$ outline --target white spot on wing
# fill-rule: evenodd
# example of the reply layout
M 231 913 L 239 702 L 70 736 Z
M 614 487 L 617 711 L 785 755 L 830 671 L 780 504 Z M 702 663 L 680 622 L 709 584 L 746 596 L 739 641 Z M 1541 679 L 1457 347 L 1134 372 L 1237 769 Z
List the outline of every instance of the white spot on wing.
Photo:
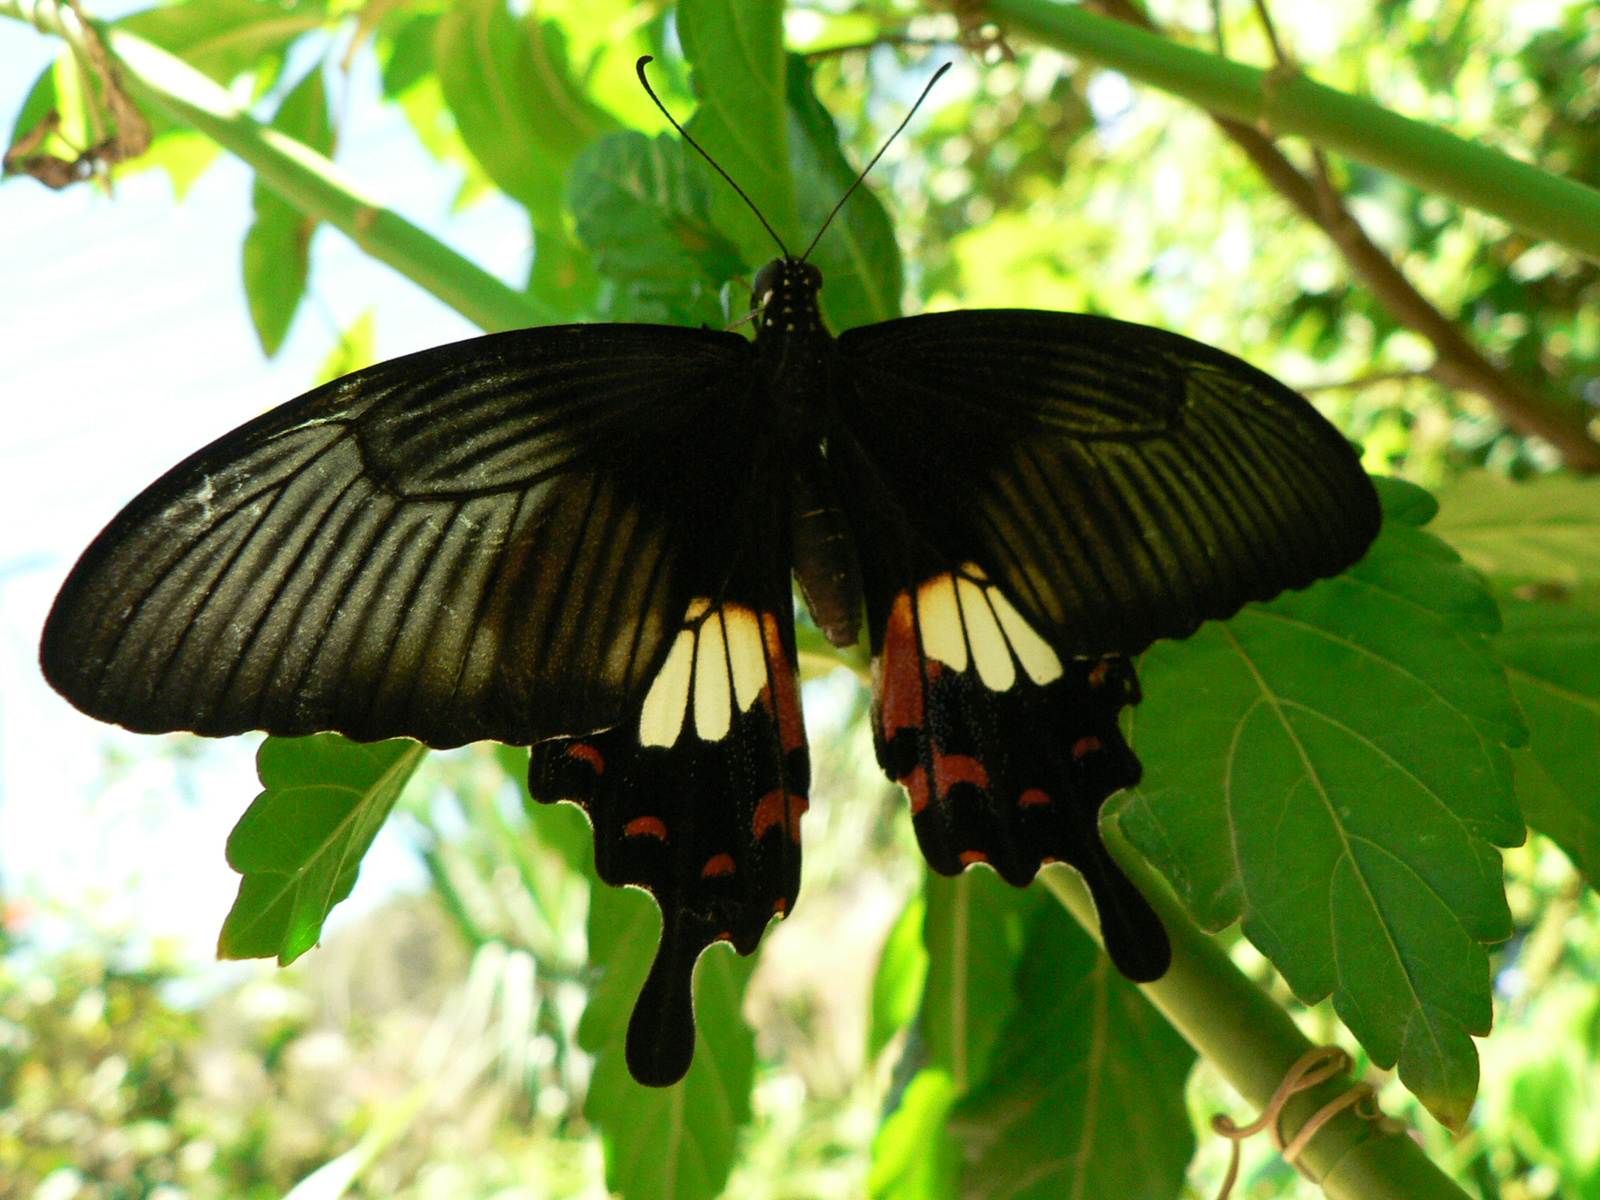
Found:
M 992 691 L 1001 692 L 1011 689 L 1016 679 L 1016 671 L 1010 650 L 982 589 L 970 580 L 962 578 L 957 581 L 959 600 L 973 659 L 983 684 Z
M 954 671 L 965 671 L 968 660 L 967 647 L 953 575 L 941 574 L 918 588 L 917 600 L 920 637 L 923 653 L 944 663 Z
M 748 711 L 767 682 L 767 669 L 760 620 L 752 610 L 737 606 L 728 606 L 724 611 L 724 618 L 728 655 L 731 666 L 735 696 L 739 712 Z
M 679 632 L 667 658 L 648 691 L 641 711 L 639 737 L 642 745 L 670 747 L 675 744 L 681 731 L 688 703 L 690 679 L 695 659 L 695 632 L 686 629 Z
M 1060 659 L 1051 647 L 1025 620 L 998 589 L 990 586 L 985 591 L 1006 637 L 1028 676 L 1037 685 L 1045 685 L 1061 677 L 1063 669 Z
M 701 624 L 695 655 L 694 704 L 697 733 L 704 741 L 716 741 L 726 736 L 731 723 L 730 667 L 721 615 L 714 613 Z

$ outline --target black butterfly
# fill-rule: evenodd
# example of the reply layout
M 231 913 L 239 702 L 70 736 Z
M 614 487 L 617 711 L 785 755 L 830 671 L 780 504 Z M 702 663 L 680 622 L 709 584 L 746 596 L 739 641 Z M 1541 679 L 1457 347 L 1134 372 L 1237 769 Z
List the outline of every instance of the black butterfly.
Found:
M 757 274 L 757 335 L 654 325 L 571 325 L 490 335 L 406 356 L 331 382 L 247 424 L 179 464 L 121 512 L 75 565 L 47 621 L 40 658 L 48 680 L 85 713 L 142 732 L 306 734 L 334 730 L 359 740 L 408 736 L 438 748 L 484 739 L 534 746 L 529 788 L 539 801 L 576 800 L 592 818 L 600 877 L 652 891 L 665 916 L 661 945 L 628 1029 L 628 1066 L 641 1082 L 664 1086 L 682 1077 L 693 1054 L 692 967 L 709 942 L 728 939 L 744 955 L 795 901 L 809 770 L 797 688 L 791 573 L 831 641 L 854 642 L 864 607 L 874 665 L 874 727 L 880 764 L 909 791 L 918 839 L 932 868 L 947 875 L 984 861 L 1018 887 L 1056 859 L 1084 873 L 1115 965 L 1136 981 L 1160 977 L 1171 956 L 1160 920 L 1107 855 L 1097 828 L 1100 804 L 1141 774 L 1117 717 L 1139 694 L 1129 655 L 1352 564 L 1379 528 L 1378 499 L 1349 444 L 1300 396 L 1239 359 L 1171 333 L 1100 317 L 1025 310 L 950 312 L 893 320 L 831 336 L 818 316 L 819 270 L 787 253 Z

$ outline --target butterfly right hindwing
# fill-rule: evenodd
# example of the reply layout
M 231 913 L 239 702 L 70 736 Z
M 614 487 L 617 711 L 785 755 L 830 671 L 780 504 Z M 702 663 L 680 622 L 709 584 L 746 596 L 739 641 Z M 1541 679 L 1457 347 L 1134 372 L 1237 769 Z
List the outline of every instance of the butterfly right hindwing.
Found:
M 662 940 L 629 1024 L 626 1055 L 631 1073 L 643 1083 L 665 1086 L 682 1077 L 689 1067 L 695 1041 L 691 984 L 696 961 L 711 941 L 726 940 L 741 954 L 752 954 L 771 920 L 792 910 L 799 889 L 801 817 L 808 807 L 809 765 L 801 717 L 784 530 L 768 527 L 747 544 L 761 568 L 737 573 L 721 592 L 692 598 L 642 701 L 620 726 L 584 737 L 555 739 L 534 747 L 529 792 L 540 801 L 572 800 L 584 807 L 595 830 L 596 870 L 608 884 L 642 886 L 657 899 L 663 915 Z

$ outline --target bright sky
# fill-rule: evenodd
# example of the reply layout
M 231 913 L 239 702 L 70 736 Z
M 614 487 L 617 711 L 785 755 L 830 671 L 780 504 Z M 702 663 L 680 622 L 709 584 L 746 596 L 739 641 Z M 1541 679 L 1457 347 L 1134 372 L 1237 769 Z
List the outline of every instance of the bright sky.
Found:
M 149 171 L 126 182 L 113 199 L 84 187 L 54 193 L 27 177 L 0 182 L 0 413 L 0 707 L 0 887 L 9 901 L 23 895 L 82 907 L 81 897 L 95 894 L 99 921 L 136 930 L 136 940 L 177 938 L 195 958 L 207 959 L 238 880 L 222 858 L 226 833 L 257 791 L 249 740 L 205 744 L 187 797 L 169 766 L 138 761 L 151 740 L 113 730 L 79 715 L 43 683 L 36 662 L 38 632 L 57 587 L 80 551 L 125 502 L 179 459 L 253 415 L 304 391 L 341 330 L 375 307 L 380 358 L 473 335 L 467 321 L 327 229 L 314 242 L 311 292 L 277 360 L 265 361 L 251 328 L 240 278 L 239 249 L 250 220 L 251 172 L 235 159 L 222 158 L 179 205 L 164 174 Z M 527 240 L 521 211 L 504 200 L 489 200 L 456 217 L 448 212 L 457 177 L 424 157 L 397 110 L 380 108 L 371 55 L 358 61 L 345 110 L 343 166 L 396 209 L 509 282 L 525 272 Z M 0 132 L 8 133 L 31 83 L 56 53 L 57 44 L 15 21 L 0 19 Z M 386 833 L 369 857 L 351 911 L 422 877 L 400 837 Z

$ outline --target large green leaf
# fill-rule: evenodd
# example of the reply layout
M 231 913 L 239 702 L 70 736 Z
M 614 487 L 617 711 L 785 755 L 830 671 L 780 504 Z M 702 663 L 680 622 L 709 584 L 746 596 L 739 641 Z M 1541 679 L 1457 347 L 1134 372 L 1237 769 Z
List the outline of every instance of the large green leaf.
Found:
M 439 19 L 434 31 L 434 63 L 462 139 L 497 186 L 529 209 L 537 230 L 562 230 L 561 202 L 566 173 L 576 155 L 591 141 L 616 127 L 613 117 L 591 103 L 570 72 L 560 25 L 534 17 L 514 19 L 503 0 L 462 0 Z
M 825 283 L 821 298 L 825 318 L 835 332 L 900 316 L 903 279 L 900 252 L 888 214 L 875 194 L 864 184 L 853 193 L 823 235 L 810 259 L 822 272 Z M 855 181 L 857 173 L 844 156 L 833 119 L 815 95 L 811 70 L 802 56 L 788 56 L 787 86 L 790 160 L 796 190 L 802 236 L 812 239 Z
M 927 872 L 924 941 L 929 960 L 918 1029 L 928 1064 L 948 1071 L 961 1094 L 986 1072 L 995 1043 L 1018 1001 L 1013 978 L 1031 914 L 1039 904 L 1052 902 L 1040 888 L 1014 889 L 988 868 L 974 868 L 951 879 Z
M 632 130 L 604 137 L 579 156 L 572 169 L 568 200 L 580 239 L 592 250 L 596 270 L 616 284 L 605 314 L 612 319 L 687 324 L 722 321 L 716 290 L 744 269 L 737 247 L 718 231 L 711 217 L 713 181 L 692 151 L 673 136 L 650 137 Z
M 789 152 L 781 3 L 777 0 L 684 0 L 678 10 L 678 29 L 686 57 L 694 67 L 693 86 L 701 104 L 688 125 L 690 132 L 738 185 L 795 254 L 803 248 Z M 740 246 L 747 267 L 762 264 L 774 256 L 777 248 L 746 205 L 729 188 L 717 188 L 714 210 L 718 226 Z
M 741 1017 L 741 1002 L 754 959 L 739 958 L 727 944 L 713 944 L 700 959 L 694 977 L 697 1044 L 687 1077 L 669 1088 L 647 1088 L 631 1079 L 624 1059 L 627 1022 L 656 950 L 661 922 L 657 905 L 642 891 L 609 887 L 597 882 L 590 893 L 589 948 L 590 967 L 600 972 L 578 1030 L 579 1045 L 597 1056 L 584 1114 L 602 1130 L 606 1154 L 607 1187 L 626 1200 L 710 1200 L 720 1194 L 732 1168 L 740 1129 L 749 1122 L 754 1063 L 754 1036 Z
M 928 956 L 922 937 L 926 914 L 926 901 L 919 892 L 910 899 L 886 939 L 874 979 L 868 1033 L 867 1062 L 875 1062 L 892 1038 L 915 1019 L 926 983 Z
M 897 1098 L 892 1111 L 883 1121 L 874 1140 L 866 1190 L 873 1200 L 955 1200 L 960 1166 L 959 1145 L 947 1130 L 949 1114 L 961 1094 L 949 1072 L 939 1067 L 928 1067 L 915 1074 Z
M 1600 583 L 1600 480 L 1551 475 L 1520 483 L 1488 471 L 1477 471 L 1458 478 L 1440 494 L 1440 514 L 1431 529 L 1459 552 L 1472 567 L 1506 584 L 1551 582 L 1572 586 Z
M 1034 909 L 1017 976 L 1018 1001 L 985 1077 L 954 1110 L 949 1126 L 965 1147 L 961 1194 L 965 1198 L 1116 1197 L 1120 1200 L 1170 1200 L 1178 1195 L 1195 1145 L 1184 1093 L 1194 1052 L 1058 904 L 1045 903 Z
M 257 94 L 275 79 L 289 44 L 303 33 L 321 27 L 327 18 L 325 7 L 314 0 L 186 0 L 180 3 L 157 6 L 121 19 L 116 25 L 175 54 L 220 83 L 228 84 L 245 71 L 257 71 Z
M 264 352 L 271 358 L 280 348 L 306 289 L 310 265 L 310 245 L 317 223 L 258 179 L 252 190 L 255 218 L 243 245 L 243 277 L 252 320 Z M 283 100 L 271 126 L 325 156 L 333 153 L 334 131 L 328 110 L 321 68 L 315 66 Z
M 1209 624 L 1187 642 L 1159 644 L 1140 662 L 1146 698 L 1128 722 L 1145 768 L 1145 780 L 1125 804 L 1123 827 L 1144 853 L 1162 868 L 1201 923 L 1215 930 L 1236 919 L 1307 1003 L 1332 995 L 1337 1012 L 1379 1065 L 1399 1063 L 1401 1078 L 1443 1122 L 1458 1126 L 1471 1107 L 1478 1065 L 1469 1034 L 1487 1034 L 1491 1019 L 1487 944 L 1512 932 L 1496 849 L 1522 840 L 1507 746 L 1522 743 L 1526 731 L 1501 668 L 1482 633 L 1494 623 L 1490 597 L 1446 547 L 1398 518 L 1425 516 L 1407 493 L 1385 488 L 1388 521 L 1368 557 L 1343 575 L 1246 610 L 1226 624 Z
M 357 878 L 361 860 L 426 750 L 418 743 L 403 739 L 360 745 L 333 733 L 296 739 L 267 738 L 257 753 L 258 773 L 264 788 L 229 835 L 227 846 L 228 863 L 245 877 L 220 934 L 218 953 L 223 958 L 277 957 L 284 966 L 317 944 L 326 915 L 349 894 Z
M 1505 630 L 1494 640 L 1530 728 L 1530 742 L 1516 759 L 1518 794 L 1528 824 L 1556 840 L 1592 886 L 1600 886 L 1600 597 L 1590 594 L 1557 602 L 1505 602 Z

